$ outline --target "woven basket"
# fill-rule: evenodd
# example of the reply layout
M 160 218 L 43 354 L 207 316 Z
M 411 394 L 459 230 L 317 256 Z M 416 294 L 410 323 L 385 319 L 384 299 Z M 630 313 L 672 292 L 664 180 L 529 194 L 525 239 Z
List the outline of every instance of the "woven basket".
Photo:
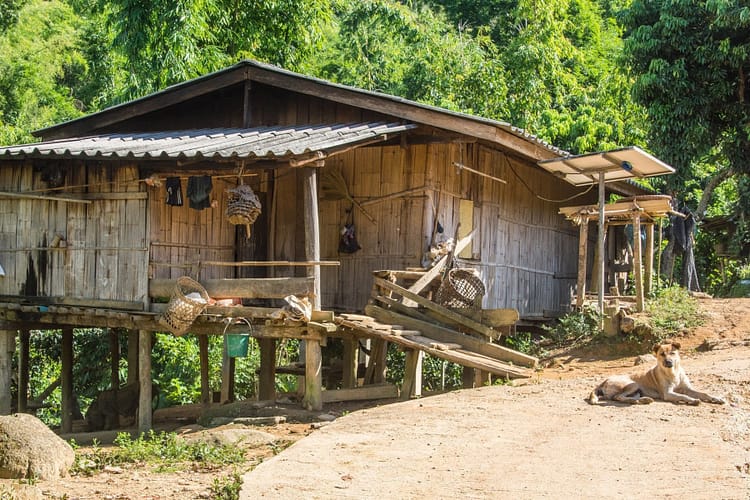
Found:
M 205 289 L 196 281 L 188 277 L 180 277 L 178 280 L 166 309 L 159 319 L 159 323 L 164 326 L 176 335 L 182 335 L 188 330 L 199 314 L 203 312 L 207 306 L 209 301 L 209 296 Z M 200 299 L 186 296 L 192 293 L 199 293 Z
M 248 225 L 253 224 L 261 212 L 261 203 L 257 196 L 248 185 L 241 184 L 235 188 L 228 190 L 228 199 L 226 213 L 229 223 L 236 225 Z
M 466 309 L 477 310 L 481 309 L 482 300 L 485 293 L 485 287 L 481 279 L 472 272 L 466 269 L 454 268 L 447 273 L 436 293 L 436 302 L 444 307 L 455 309 Z

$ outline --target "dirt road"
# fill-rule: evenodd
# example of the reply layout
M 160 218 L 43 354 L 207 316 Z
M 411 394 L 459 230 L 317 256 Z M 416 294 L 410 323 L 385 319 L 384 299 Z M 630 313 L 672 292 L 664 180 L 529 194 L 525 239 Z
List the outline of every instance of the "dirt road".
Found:
M 575 358 L 520 387 L 496 386 L 462 391 L 359 411 L 345 416 L 305 438 L 245 475 L 241 499 L 268 498 L 295 499 L 364 498 L 627 498 L 750 499 L 750 349 L 743 340 L 750 340 L 750 299 L 735 301 L 711 301 L 707 325 L 680 340 L 684 343 L 683 362 L 695 386 L 726 398 L 728 405 L 680 406 L 662 402 L 641 406 L 589 405 L 583 400 L 604 374 L 633 370 L 633 357 L 591 362 Z M 693 349 L 705 338 L 718 340 L 720 349 L 700 353 Z

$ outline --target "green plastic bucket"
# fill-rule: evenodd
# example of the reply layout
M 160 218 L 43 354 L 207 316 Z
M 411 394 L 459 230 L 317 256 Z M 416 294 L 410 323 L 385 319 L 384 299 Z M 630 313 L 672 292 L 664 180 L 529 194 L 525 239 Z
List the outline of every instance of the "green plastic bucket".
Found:
M 230 357 L 247 357 L 249 346 L 250 334 L 227 333 L 225 336 L 226 342 L 227 355 Z

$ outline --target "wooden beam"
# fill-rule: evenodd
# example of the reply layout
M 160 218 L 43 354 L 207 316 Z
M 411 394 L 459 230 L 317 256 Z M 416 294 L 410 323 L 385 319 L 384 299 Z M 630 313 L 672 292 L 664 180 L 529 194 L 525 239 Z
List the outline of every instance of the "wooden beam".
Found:
M 307 167 L 302 170 L 303 183 L 304 209 L 305 259 L 309 261 L 320 261 L 320 231 L 317 182 L 317 168 Z M 313 281 L 313 294 L 311 301 L 314 310 L 321 310 L 321 273 L 319 264 L 307 268 L 307 277 Z
M 634 242 L 633 247 L 634 255 L 633 257 L 635 289 L 636 297 L 636 312 L 642 312 L 644 308 L 643 264 L 641 234 L 641 217 L 639 213 L 635 213 L 633 220 L 633 228 Z
M 221 376 L 221 393 L 220 402 L 223 404 L 230 402 L 234 400 L 234 383 L 235 363 L 235 359 L 228 355 L 227 346 L 227 338 L 225 334 L 223 338 L 222 365 Z
M 465 350 L 484 355 L 499 360 L 513 363 L 520 366 L 535 367 L 538 362 L 537 358 L 494 344 L 489 343 L 432 323 L 428 318 L 417 311 L 409 311 L 421 318 L 412 317 L 374 305 L 367 305 L 364 311 L 369 315 L 386 323 L 402 325 L 408 328 L 421 331 L 424 335 L 439 341 L 461 344 Z
M 419 305 L 436 313 L 444 317 L 489 338 L 496 338 L 500 333 L 468 317 L 444 307 L 432 301 L 407 290 L 400 286 L 380 278 L 374 278 L 374 283 L 378 286 L 394 292 L 415 302 Z
M 584 302 L 586 291 L 587 258 L 588 242 L 588 217 L 583 216 L 579 226 L 579 238 L 578 261 L 578 269 L 576 295 L 576 305 L 578 309 L 582 308 Z
M 200 283 L 206 290 L 210 297 L 217 299 L 228 298 L 282 298 L 288 295 L 312 296 L 314 292 L 314 277 L 304 278 L 253 278 L 231 279 L 214 279 L 204 280 Z M 153 298 L 170 298 L 176 285 L 176 280 L 158 279 L 151 279 L 149 283 L 149 296 Z
M 138 334 L 139 338 L 138 342 L 139 350 L 138 362 L 139 368 L 139 387 L 138 424 L 138 429 L 140 433 L 145 433 L 152 429 L 152 384 L 151 361 L 151 355 L 152 345 L 151 332 L 146 330 L 139 330 Z
M 323 401 L 322 394 L 322 349 L 319 341 L 315 340 L 305 341 L 305 392 L 303 400 L 303 407 L 311 411 L 318 411 L 322 410 Z
M 73 365 L 74 361 L 73 354 L 73 327 L 62 328 L 61 370 L 61 432 L 68 433 L 72 432 L 73 410 Z
M 323 402 L 327 403 L 349 401 L 383 399 L 390 399 L 398 397 L 398 388 L 392 384 L 379 384 L 375 385 L 367 385 L 362 387 L 333 390 L 327 390 L 322 392 Z
M 646 247 L 645 263 L 644 292 L 645 294 L 649 294 L 652 290 L 653 277 L 654 255 L 654 223 L 649 223 L 645 225 L 646 235 L 646 239 L 645 243 Z
M 127 382 L 128 384 L 136 382 L 138 380 L 139 372 L 138 358 L 139 352 L 138 344 L 139 338 L 138 330 L 129 329 L 127 335 L 128 354 L 127 355 Z

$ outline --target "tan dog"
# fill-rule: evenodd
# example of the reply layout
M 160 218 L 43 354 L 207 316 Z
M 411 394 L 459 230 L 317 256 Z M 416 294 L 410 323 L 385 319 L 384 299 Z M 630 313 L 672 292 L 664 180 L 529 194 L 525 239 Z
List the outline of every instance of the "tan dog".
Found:
M 601 400 L 610 400 L 634 404 L 647 404 L 659 399 L 675 403 L 697 405 L 702 401 L 718 404 L 725 404 L 724 400 L 693 389 L 691 384 L 684 370 L 681 365 L 679 352 L 680 344 L 676 342 L 656 344 L 653 349 L 658 362 L 655 366 L 646 371 L 631 375 L 617 375 L 609 377 L 596 388 L 590 395 L 587 401 L 591 404 L 596 404 Z

